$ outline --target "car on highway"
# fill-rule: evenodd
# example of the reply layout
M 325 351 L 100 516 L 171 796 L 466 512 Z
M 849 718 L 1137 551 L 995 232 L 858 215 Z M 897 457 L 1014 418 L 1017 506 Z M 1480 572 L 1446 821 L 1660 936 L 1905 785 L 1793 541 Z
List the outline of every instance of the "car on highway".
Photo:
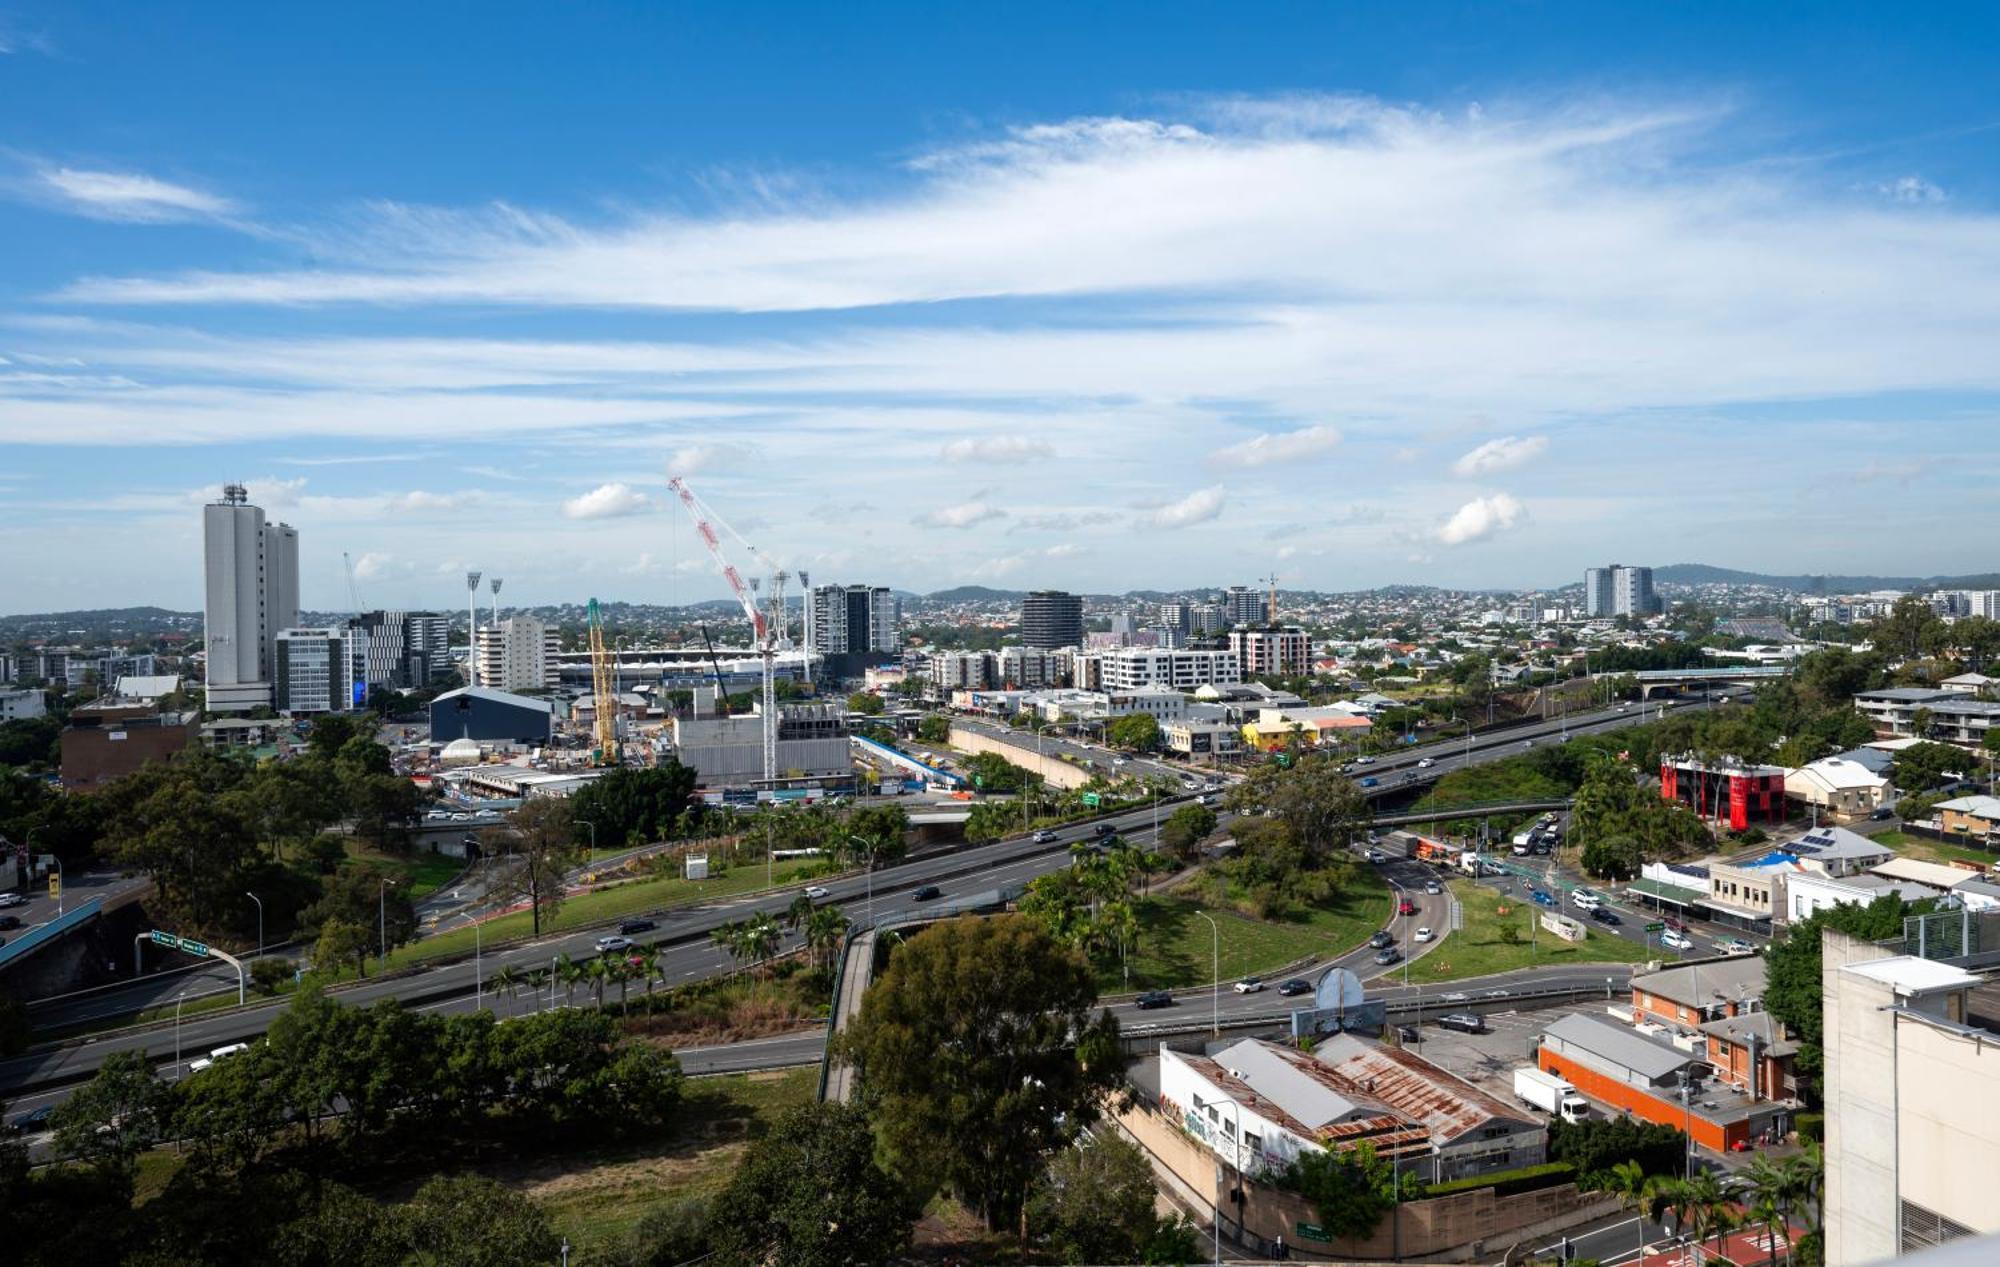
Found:
M 1265 984 L 1260 978 L 1252 976 L 1239 980 L 1233 987 L 1234 992 L 1238 994 L 1247 994 L 1260 992 L 1265 988 Z
M 1553 908 L 1558 904 L 1553 895 L 1545 890 L 1533 887 L 1529 894 L 1531 900 L 1541 906 Z
M 595 948 L 600 954 L 611 953 L 631 948 L 634 944 L 631 938 L 623 935 L 606 935 L 595 940 Z
M 1360 766 L 1370 765 L 1374 763 L 1376 759 L 1373 755 L 1360 755 L 1355 758 L 1353 764 Z
M 1381 865 L 1387 861 L 1387 856 L 1383 851 L 1376 849 L 1368 849 L 1365 855 L 1366 859 L 1370 864 Z
M 1439 1017 L 1435 1022 L 1439 1027 L 1470 1034 L 1485 1033 L 1487 1028 L 1482 1017 L 1474 1013 L 1450 1013 Z
M 1600 923 L 1610 926 L 1619 926 L 1622 922 L 1620 916 L 1610 908 L 1605 906 L 1599 906 L 1590 910 L 1590 918 Z
M 1135 1003 L 1139 1009 L 1148 1010 L 1172 1006 L 1174 1002 L 1173 995 L 1168 991 L 1162 990 L 1146 991 L 1137 996 Z
M 1393 944 L 1393 937 L 1387 930 L 1379 930 L 1370 936 L 1368 944 L 1371 948 L 1379 949 L 1387 947 Z
M 1661 939 L 1664 945 L 1680 950 L 1688 950 L 1693 949 L 1695 944 L 1691 938 L 1681 931 L 1669 928 L 1662 932 Z
M 22 921 L 18 916 L 10 915 L 0 916 L 0 930 L 10 930 L 22 927 Z
M 926 884 L 916 889 L 912 895 L 914 901 L 928 901 L 942 897 L 942 891 L 938 886 Z
M 1285 981 L 1278 988 L 1278 993 L 1285 997 L 1294 997 L 1312 993 L 1313 987 L 1308 981 L 1298 978 L 1293 978 Z
M 658 927 L 657 922 L 650 919 L 638 918 L 622 921 L 618 927 L 618 933 L 625 935 L 631 935 L 654 930 Z
M 1418 909 L 1415 903 L 1406 897 L 1399 901 L 1397 910 L 1399 915 L 1404 916 L 1414 915 Z
M 1034 843 L 1053 843 L 1059 838 L 1055 831 L 1047 829 L 1042 829 L 1033 833 L 1031 838 Z
M 1413 935 L 1413 940 L 1418 943 L 1426 943 L 1432 941 L 1434 937 L 1433 929 L 1427 927 L 1418 927 Z
M 1731 938 L 1718 943 L 1718 949 L 1727 954 L 1736 955 L 1751 955 L 1757 953 L 1757 949 L 1754 944 L 1742 938 Z
M 1117 834 L 1117 829 L 1113 824 L 1107 823 L 1098 823 L 1093 828 L 1094 835 L 1101 837 L 1105 837 Z
M 1434 759 L 1427 757 L 1417 761 L 1417 769 L 1426 769 L 1433 768 L 1436 763 Z
M 35 1134 L 47 1130 L 54 1111 L 54 1105 L 44 1105 L 12 1120 L 7 1127 L 14 1134 Z
M 815 902 L 822 901 L 830 897 L 830 890 L 820 885 L 809 885 L 804 890 L 804 896 Z
M 1603 903 L 1601 897 L 1591 890 L 1579 887 L 1570 892 L 1570 900 L 1571 904 L 1587 912 L 1597 910 Z
M 193 1060 L 189 1065 L 189 1073 L 199 1073 L 211 1067 L 218 1062 L 249 1050 L 250 1044 L 240 1042 L 219 1047 L 210 1051 L 207 1056 Z
M 1443 890 L 1443 885 L 1438 881 L 1434 879 L 1425 882 L 1424 887 L 1424 893 L 1432 895 L 1442 894 Z
M 1402 1043 L 1417 1043 L 1421 1041 L 1420 1031 L 1415 1027 L 1407 1025 L 1398 1025 L 1397 1030 L 1397 1036 Z
M 1393 947 L 1388 947 L 1379 951 L 1374 957 L 1374 962 L 1379 965 L 1391 965 L 1399 961 L 1402 957 L 1400 952 Z
M 21 894 L 13 892 L 0 893 L 0 908 L 4 908 L 22 905 L 26 900 Z
M 1360 780 L 1360 785 L 1365 788 L 1372 788 L 1378 786 L 1378 780 L 1373 777 L 1367 777 Z

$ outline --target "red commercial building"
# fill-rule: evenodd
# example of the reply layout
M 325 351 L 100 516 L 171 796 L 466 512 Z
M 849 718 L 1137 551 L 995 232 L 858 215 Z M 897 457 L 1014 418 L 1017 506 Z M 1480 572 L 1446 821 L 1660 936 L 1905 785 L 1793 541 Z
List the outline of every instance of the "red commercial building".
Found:
M 1757 824 L 1782 824 L 1785 818 L 1785 768 L 1772 765 L 1756 765 L 1729 758 L 1709 763 L 1691 754 L 1661 758 L 1661 792 L 1663 799 L 1680 801 L 1702 816 L 1738 832 Z

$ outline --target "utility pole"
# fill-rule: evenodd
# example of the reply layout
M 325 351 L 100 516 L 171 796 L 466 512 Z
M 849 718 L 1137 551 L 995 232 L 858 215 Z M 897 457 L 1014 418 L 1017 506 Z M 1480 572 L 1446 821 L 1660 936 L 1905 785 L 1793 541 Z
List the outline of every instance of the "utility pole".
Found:
M 476 657 L 477 650 L 476 645 L 477 622 L 476 617 L 476 597 L 482 573 L 476 570 L 467 572 L 466 576 L 468 591 L 468 639 L 467 686 L 479 685 Z

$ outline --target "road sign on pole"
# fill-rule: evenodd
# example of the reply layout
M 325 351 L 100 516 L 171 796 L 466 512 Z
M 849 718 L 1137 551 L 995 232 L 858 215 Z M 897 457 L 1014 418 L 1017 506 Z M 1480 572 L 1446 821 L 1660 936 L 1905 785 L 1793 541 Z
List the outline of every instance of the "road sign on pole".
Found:
M 1649 933 L 1657 933 L 1663 931 L 1665 927 L 1664 922 L 1654 922 L 1645 925 L 1645 931 Z
M 148 935 L 153 943 L 170 949 L 175 949 L 197 957 L 209 957 L 210 949 L 206 944 L 165 931 L 155 929 Z

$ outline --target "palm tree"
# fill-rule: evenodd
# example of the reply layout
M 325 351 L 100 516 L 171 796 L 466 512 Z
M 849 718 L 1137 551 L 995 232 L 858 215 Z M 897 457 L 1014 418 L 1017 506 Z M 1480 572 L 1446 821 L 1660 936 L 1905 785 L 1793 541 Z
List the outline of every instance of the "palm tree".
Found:
M 648 1015 L 652 1014 L 654 1003 L 654 988 L 661 974 L 661 952 L 657 945 L 646 945 L 635 949 L 634 958 L 638 971 L 644 982 L 646 990 L 646 1003 Z
M 1700 1171 L 1689 1177 L 1683 1184 L 1685 1198 L 1697 1245 L 1705 1245 L 1711 1238 L 1718 1239 L 1734 1228 L 1737 1221 L 1727 1193 L 1713 1171 Z
M 621 1015 L 627 1012 L 628 988 L 635 971 L 632 961 L 627 957 L 622 955 L 609 961 L 607 967 L 609 978 L 619 986 L 620 992 Z
M 835 908 L 817 908 L 804 927 L 804 935 L 806 944 L 817 968 L 819 955 L 824 951 L 829 969 L 832 962 L 832 951 L 846 932 L 850 922 L 843 912 Z
M 573 1003 L 575 990 L 585 972 L 585 966 L 565 955 L 558 955 L 553 962 L 551 970 L 555 977 L 565 988 L 565 999 Z
M 1691 1203 L 1686 1181 L 1672 1176 L 1656 1176 L 1649 1185 L 1648 1202 L 1648 1217 L 1657 1222 L 1666 1222 L 1671 1215 L 1674 1238 L 1679 1239 L 1684 1235 Z
M 599 957 L 588 962 L 583 968 L 583 975 L 587 978 L 597 1008 L 602 1009 L 605 988 L 609 980 L 612 969 L 612 962 L 609 958 Z
M 504 964 L 495 971 L 487 981 L 493 992 L 504 994 L 509 1000 L 513 1000 L 522 982 L 522 973 L 512 966 Z
M 1643 1257 L 1646 1217 L 1646 1208 L 1651 1201 L 1653 1180 L 1637 1161 L 1628 1160 L 1617 1163 L 1602 1175 L 1598 1185 L 1600 1190 L 1617 1198 L 1622 1208 L 1630 1209 L 1638 1213 L 1639 1241 L 1639 1254 Z
M 1786 1160 L 1782 1165 L 1791 1175 L 1791 1184 L 1795 1202 L 1810 1208 L 1809 1230 L 1816 1232 L 1821 1229 L 1823 1220 L 1822 1202 L 1824 1178 L 1824 1160 L 1821 1144 L 1809 1141 L 1801 1153 Z
M 1749 1203 L 1753 1217 L 1770 1233 L 1779 1227 L 1789 1228 L 1792 1204 L 1800 1194 L 1797 1187 L 1800 1176 L 1794 1168 L 1774 1163 L 1766 1156 L 1757 1156 L 1742 1173 L 1745 1196 Z M 1771 1262 L 1775 1264 L 1776 1239 L 1773 1235 L 1770 1253 Z
M 778 924 L 767 915 L 760 915 L 746 926 L 743 935 L 747 957 L 755 961 L 768 961 L 776 952 L 782 939 Z
M 711 931 L 711 941 L 729 952 L 732 958 L 740 964 L 743 957 L 743 932 L 746 925 L 741 921 L 726 921 Z
M 792 901 L 783 918 L 785 925 L 788 929 L 796 930 L 809 921 L 817 909 L 812 898 L 802 892 Z

